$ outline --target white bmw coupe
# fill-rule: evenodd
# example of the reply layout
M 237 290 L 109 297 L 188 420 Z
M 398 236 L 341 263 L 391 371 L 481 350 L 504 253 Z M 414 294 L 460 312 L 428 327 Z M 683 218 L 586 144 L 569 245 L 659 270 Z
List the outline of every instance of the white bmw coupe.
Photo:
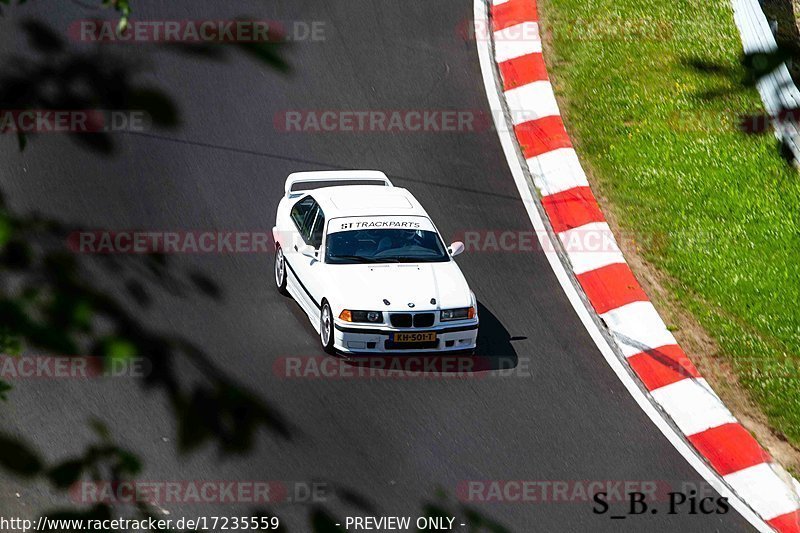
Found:
M 394 186 L 381 171 L 321 171 L 290 174 L 286 181 L 284 196 L 279 203 L 273 235 L 276 249 L 274 275 L 278 290 L 291 295 L 305 312 L 318 333 L 323 348 L 330 353 L 359 354 L 387 354 L 405 351 L 446 353 L 474 351 L 478 332 L 477 301 L 453 258 L 464 250 L 463 242 L 455 242 L 446 248 L 437 229 L 421 205 L 408 190 Z

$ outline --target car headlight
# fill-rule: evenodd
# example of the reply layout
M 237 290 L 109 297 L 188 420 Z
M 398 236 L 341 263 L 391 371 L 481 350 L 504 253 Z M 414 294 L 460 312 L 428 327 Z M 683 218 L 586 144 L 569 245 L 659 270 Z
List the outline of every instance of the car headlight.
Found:
M 469 307 L 467 308 L 449 309 L 440 311 L 440 321 L 444 322 L 456 320 L 471 319 L 475 317 L 475 307 Z
M 350 322 L 379 323 L 383 321 L 383 316 L 382 312 L 376 311 L 353 311 L 344 309 L 340 314 L 339 318 L 344 321 Z

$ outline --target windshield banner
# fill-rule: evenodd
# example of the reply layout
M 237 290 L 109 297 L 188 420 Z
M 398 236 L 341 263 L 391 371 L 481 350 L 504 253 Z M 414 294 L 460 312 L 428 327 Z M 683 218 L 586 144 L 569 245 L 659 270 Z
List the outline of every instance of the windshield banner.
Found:
M 329 224 L 328 233 L 334 233 L 347 231 L 393 229 L 402 229 L 417 230 L 435 232 L 432 222 L 428 218 L 421 216 L 392 216 L 388 217 L 380 216 L 372 217 L 356 217 L 336 218 L 331 220 Z

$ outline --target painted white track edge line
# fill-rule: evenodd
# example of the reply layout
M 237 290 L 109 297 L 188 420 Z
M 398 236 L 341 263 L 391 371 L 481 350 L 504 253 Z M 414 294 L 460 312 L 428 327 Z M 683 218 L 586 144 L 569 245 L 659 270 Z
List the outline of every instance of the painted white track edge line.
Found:
M 501 91 L 496 79 L 494 61 L 489 41 L 476 39 L 476 43 L 482 77 L 490 109 L 497 110 L 493 115 L 497 132 L 511 172 L 530 219 L 536 232 L 543 234 L 551 246 L 547 247 L 544 253 L 564 292 L 590 336 L 609 365 L 640 407 L 672 445 L 697 472 L 722 496 L 726 497 L 733 508 L 759 531 L 770 533 L 775 531 L 734 493 L 727 485 L 697 454 L 655 407 L 623 365 L 591 317 L 565 269 L 553 245 L 552 238 L 537 209 L 516 148 L 516 142 L 507 123 L 500 97 Z M 486 27 L 489 22 L 486 0 L 474 0 L 474 25 Z

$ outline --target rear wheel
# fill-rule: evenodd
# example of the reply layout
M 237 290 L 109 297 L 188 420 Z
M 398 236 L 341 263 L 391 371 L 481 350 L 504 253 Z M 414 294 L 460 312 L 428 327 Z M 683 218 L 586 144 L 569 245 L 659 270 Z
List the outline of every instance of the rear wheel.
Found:
M 284 295 L 287 295 L 286 284 L 286 264 L 284 255 L 281 247 L 277 246 L 275 254 L 274 274 L 276 286 L 279 292 Z
M 335 354 L 334 343 L 334 325 L 332 313 L 330 306 L 327 301 L 323 301 L 320 317 L 320 341 L 324 350 L 330 354 Z

